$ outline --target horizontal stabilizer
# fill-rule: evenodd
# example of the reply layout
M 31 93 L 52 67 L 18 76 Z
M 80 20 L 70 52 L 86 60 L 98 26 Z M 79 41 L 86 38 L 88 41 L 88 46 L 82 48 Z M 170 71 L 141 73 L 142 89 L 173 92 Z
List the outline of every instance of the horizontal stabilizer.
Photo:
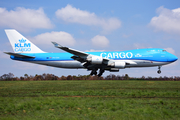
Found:
M 16 57 L 25 58 L 34 58 L 36 57 L 25 55 L 24 55 L 17 53 L 5 52 L 4 51 L 5 54 L 12 55 Z

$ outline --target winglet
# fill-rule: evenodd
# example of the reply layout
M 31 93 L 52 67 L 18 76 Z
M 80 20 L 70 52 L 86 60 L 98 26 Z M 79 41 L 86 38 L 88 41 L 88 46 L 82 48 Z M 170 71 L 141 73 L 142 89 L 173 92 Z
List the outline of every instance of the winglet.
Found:
M 62 48 L 60 47 L 64 47 L 55 42 L 51 42 L 53 43 L 55 47 L 60 48 L 58 47 Z

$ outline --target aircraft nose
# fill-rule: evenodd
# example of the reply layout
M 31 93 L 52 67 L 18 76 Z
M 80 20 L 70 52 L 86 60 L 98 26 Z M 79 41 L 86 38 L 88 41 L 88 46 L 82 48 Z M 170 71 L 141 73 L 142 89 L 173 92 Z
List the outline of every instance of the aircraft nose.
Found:
M 179 59 L 174 55 L 173 54 L 169 54 L 168 58 L 168 62 L 174 62 Z

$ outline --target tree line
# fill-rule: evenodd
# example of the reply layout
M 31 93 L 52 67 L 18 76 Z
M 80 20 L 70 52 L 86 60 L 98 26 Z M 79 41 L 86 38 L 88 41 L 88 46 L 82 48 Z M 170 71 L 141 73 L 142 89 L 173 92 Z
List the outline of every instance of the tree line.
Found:
M 37 74 L 34 76 L 26 74 L 23 75 L 25 76 L 18 77 L 14 77 L 14 74 L 13 73 L 9 73 L 7 74 L 2 74 L 4 75 L 0 76 L 0 80 L 3 81 L 37 81 L 54 80 L 148 80 L 165 81 L 180 81 L 180 77 L 179 76 L 169 77 L 163 76 L 165 77 L 159 76 L 161 77 L 147 77 L 143 76 L 138 78 L 134 77 L 129 77 L 129 75 L 128 74 L 122 75 L 117 75 L 111 74 L 104 77 L 100 76 L 102 77 L 94 76 L 86 75 L 82 75 L 74 76 L 76 75 L 70 76 L 72 75 L 64 76 L 59 77 L 53 74 L 49 74 L 47 72 L 47 74 L 45 73 L 41 75 L 37 75 Z

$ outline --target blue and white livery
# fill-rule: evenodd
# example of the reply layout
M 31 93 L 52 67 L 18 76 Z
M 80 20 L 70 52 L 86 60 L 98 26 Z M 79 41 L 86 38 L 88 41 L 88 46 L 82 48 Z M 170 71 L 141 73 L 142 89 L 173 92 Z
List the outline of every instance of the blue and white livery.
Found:
M 103 71 L 107 70 L 111 72 L 118 72 L 120 68 L 121 69 L 129 68 L 134 67 L 149 67 L 158 66 L 158 71 L 159 75 L 161 72 L 160 68 L 164 65 L 169 64 L 176 61 L 178 58 L 174 55 L 170 53 L 163 49 L 156 48 L 140 49 L 124 51 L 120 51 L 98 52 L 84 52 L 76 50 L 66 47 L 62 46 L 55 42 L 52 42 L 54 45 L 56 47 L 67 52 L 68 53 L 49 53 L 45 52 L 40 49 L 26 38 L 20 34 L 20 33 L 13 29 L 9 29 L 5 31 L 14 51 L 14 53 L 10 52 L 6 52 L 4 53 L 9 54 L 11 59 L 21 61 L 33 63 L 50 66 L 55 67 L 63 68 L 76 69 L 83 68 L 91 71 L 90 75 L 97 75 L 97 71 L 99 70 L 98 76 L 100 76 L 105 72 Z

